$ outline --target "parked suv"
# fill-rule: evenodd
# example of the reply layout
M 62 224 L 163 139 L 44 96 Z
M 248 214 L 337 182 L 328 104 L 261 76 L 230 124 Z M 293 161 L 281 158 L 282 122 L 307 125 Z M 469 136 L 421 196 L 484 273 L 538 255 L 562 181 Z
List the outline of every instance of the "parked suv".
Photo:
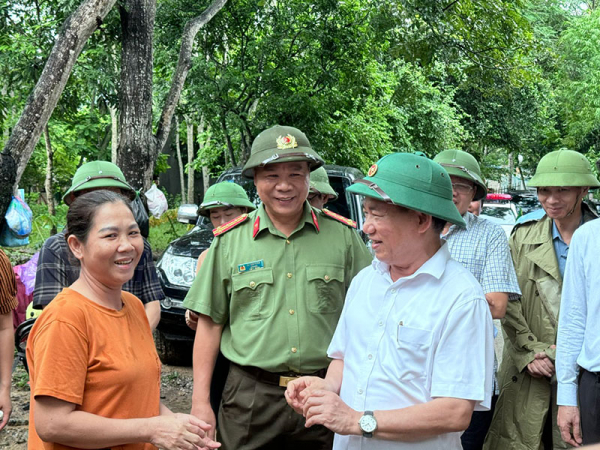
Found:
M 185 323 L 185 312 L 183 301 L 195 277 L 197 259 L 202 252 L 209 247 L 213 239 L 212 226 L 210 220 L 197 214 L 197 205 L 182 205 L 178 212 L 178 221 L 195 224 L 194 228 L 185 235 L 171 242 L 157 265 L 160 282 L 166 297 L 161 303 L 161 319 L 155 334 L 156 346 L 162 361 L 167 364 L 187 364 L 191 361 L 194 332 Z M 332 165 L 325 166 L 331 186 L 338 194 L 338 199 L 327 203 L 326 208 L 357 222 L 360 231 L 363 223 L 362 209 L 359 198 L 346 192 L 346 188 L 352 184 L 355 179 L 362 178 L 363 174 L 358 169 Z M 232 181 L 244 187 L 248 193 L 250 200 L 258 206 L 260 202 L 253 181 L 241 177 L 241 166 L 224 171 L 216 182 Z

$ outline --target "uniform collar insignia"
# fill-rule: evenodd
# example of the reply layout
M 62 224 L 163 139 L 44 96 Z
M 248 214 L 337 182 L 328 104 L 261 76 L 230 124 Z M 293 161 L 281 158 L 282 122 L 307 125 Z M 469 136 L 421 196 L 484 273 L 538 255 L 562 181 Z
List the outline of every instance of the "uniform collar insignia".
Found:
M 317 218 L 315 212 L 311 210 L 312 219 L 315 226 L 317 230 L 317 231 L 321 231 L 320 230 Z
M 257 237 L 256 236 L 258 233 L 260 229 L 260 218 L 257 214 L 257 216 L 254 222 L 253 229 L 253 239 Z

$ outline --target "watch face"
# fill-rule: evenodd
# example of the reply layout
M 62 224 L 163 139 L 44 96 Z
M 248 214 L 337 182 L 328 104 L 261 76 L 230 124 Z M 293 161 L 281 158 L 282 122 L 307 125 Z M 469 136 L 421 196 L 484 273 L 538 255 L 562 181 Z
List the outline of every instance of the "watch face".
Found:
M 377 424 L 376 419 L 371 415 L 363 415 L 360 420 L 360 426 L 363 432 L 370 433 L 371 433 L 376 430 Z

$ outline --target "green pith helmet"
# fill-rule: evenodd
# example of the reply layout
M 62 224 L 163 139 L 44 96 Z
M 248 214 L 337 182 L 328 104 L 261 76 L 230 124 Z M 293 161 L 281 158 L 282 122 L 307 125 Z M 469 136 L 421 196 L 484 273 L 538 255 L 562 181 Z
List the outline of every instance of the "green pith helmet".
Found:
M 310 191 L 318 193 L 327 195 L 334 199 L 338 199 L 338 194 L 331 186 L 329 182 L 329 178 L 326 171 L 324 167 L 320 167 L 310 173 Z
M 135 190 L 126 181 L 121 169 L 116 165 L 106 161 L 93 161 L 82 165 L 73 176 L 72 185 L 62 198 L 64 202 L 69 206 L 73 198 L 72 194 L 78 191 L 89 189 L 114 187 L 119 188 L 127 192 L 132 199 L 135 194 Z
M 534 187 L 571 186 L 588 186 L 592 188 L 600 187 L 600 183 L 593 174 L 591 165 L 585 156 L 577 152 L 566 149 L 562 149 L 546 154 L 539 162 L 535 174 L 528 183 L 529 186 Z
M 289 162 L 298 161 L 306 161 L 310 163 L 310 171 L 314 170 L 325 163 L 321 158 L 312 148 L 305 134 L 296 128 L 277 125 L 260 133 L 255 139 L 252 145 L 251 156 L 242 169 L 242 175 L 247 178 L 254 178 L 254 168 L 264 166 L 271 163 Z
M 446 150 L 441 152 L 434 157 L 434 161 L 440 164 L 445 168 L 449 175 L 460 177 L 473 182 L 476 186 L 476 192 L 473 200 L 477 201 L 487 196 L 487 188 L 482 178 L 479 164 L 475 158 L 467 152 L 460 150 Z
M 244 207 L 251 211 L 252 210 L 256 209 L 255 205 L 250 201 L 246 192 L 241 186 L 235 183 L 226 181 L 224 182 L 216 183 L 206 191 L 203 201 L 200 205 L 198 212 L 201 215 L 209 217 L 209 210 L 220 207 Z
M 353 193 L 370 197 L 424 213 L 464 227 L 466 225 L 453 202 L 452 185 L 448 174 L 442 166 L 425 157 L 410 153 L 394 153 L 383 157 L 369 169 L 368 175 L 364 179 L 356 180 L 347 190 Z

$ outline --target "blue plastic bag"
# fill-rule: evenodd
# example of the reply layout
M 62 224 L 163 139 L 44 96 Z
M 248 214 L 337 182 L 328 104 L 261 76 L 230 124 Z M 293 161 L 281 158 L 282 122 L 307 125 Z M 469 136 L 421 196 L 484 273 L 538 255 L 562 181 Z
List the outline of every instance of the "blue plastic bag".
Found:
M 21 239 L 28 237 L 32 230 L 32 211 L 26 203 L 18 197 L 13 196 L 5 215 L 6 225 L 15 236 L 16 238 Z

